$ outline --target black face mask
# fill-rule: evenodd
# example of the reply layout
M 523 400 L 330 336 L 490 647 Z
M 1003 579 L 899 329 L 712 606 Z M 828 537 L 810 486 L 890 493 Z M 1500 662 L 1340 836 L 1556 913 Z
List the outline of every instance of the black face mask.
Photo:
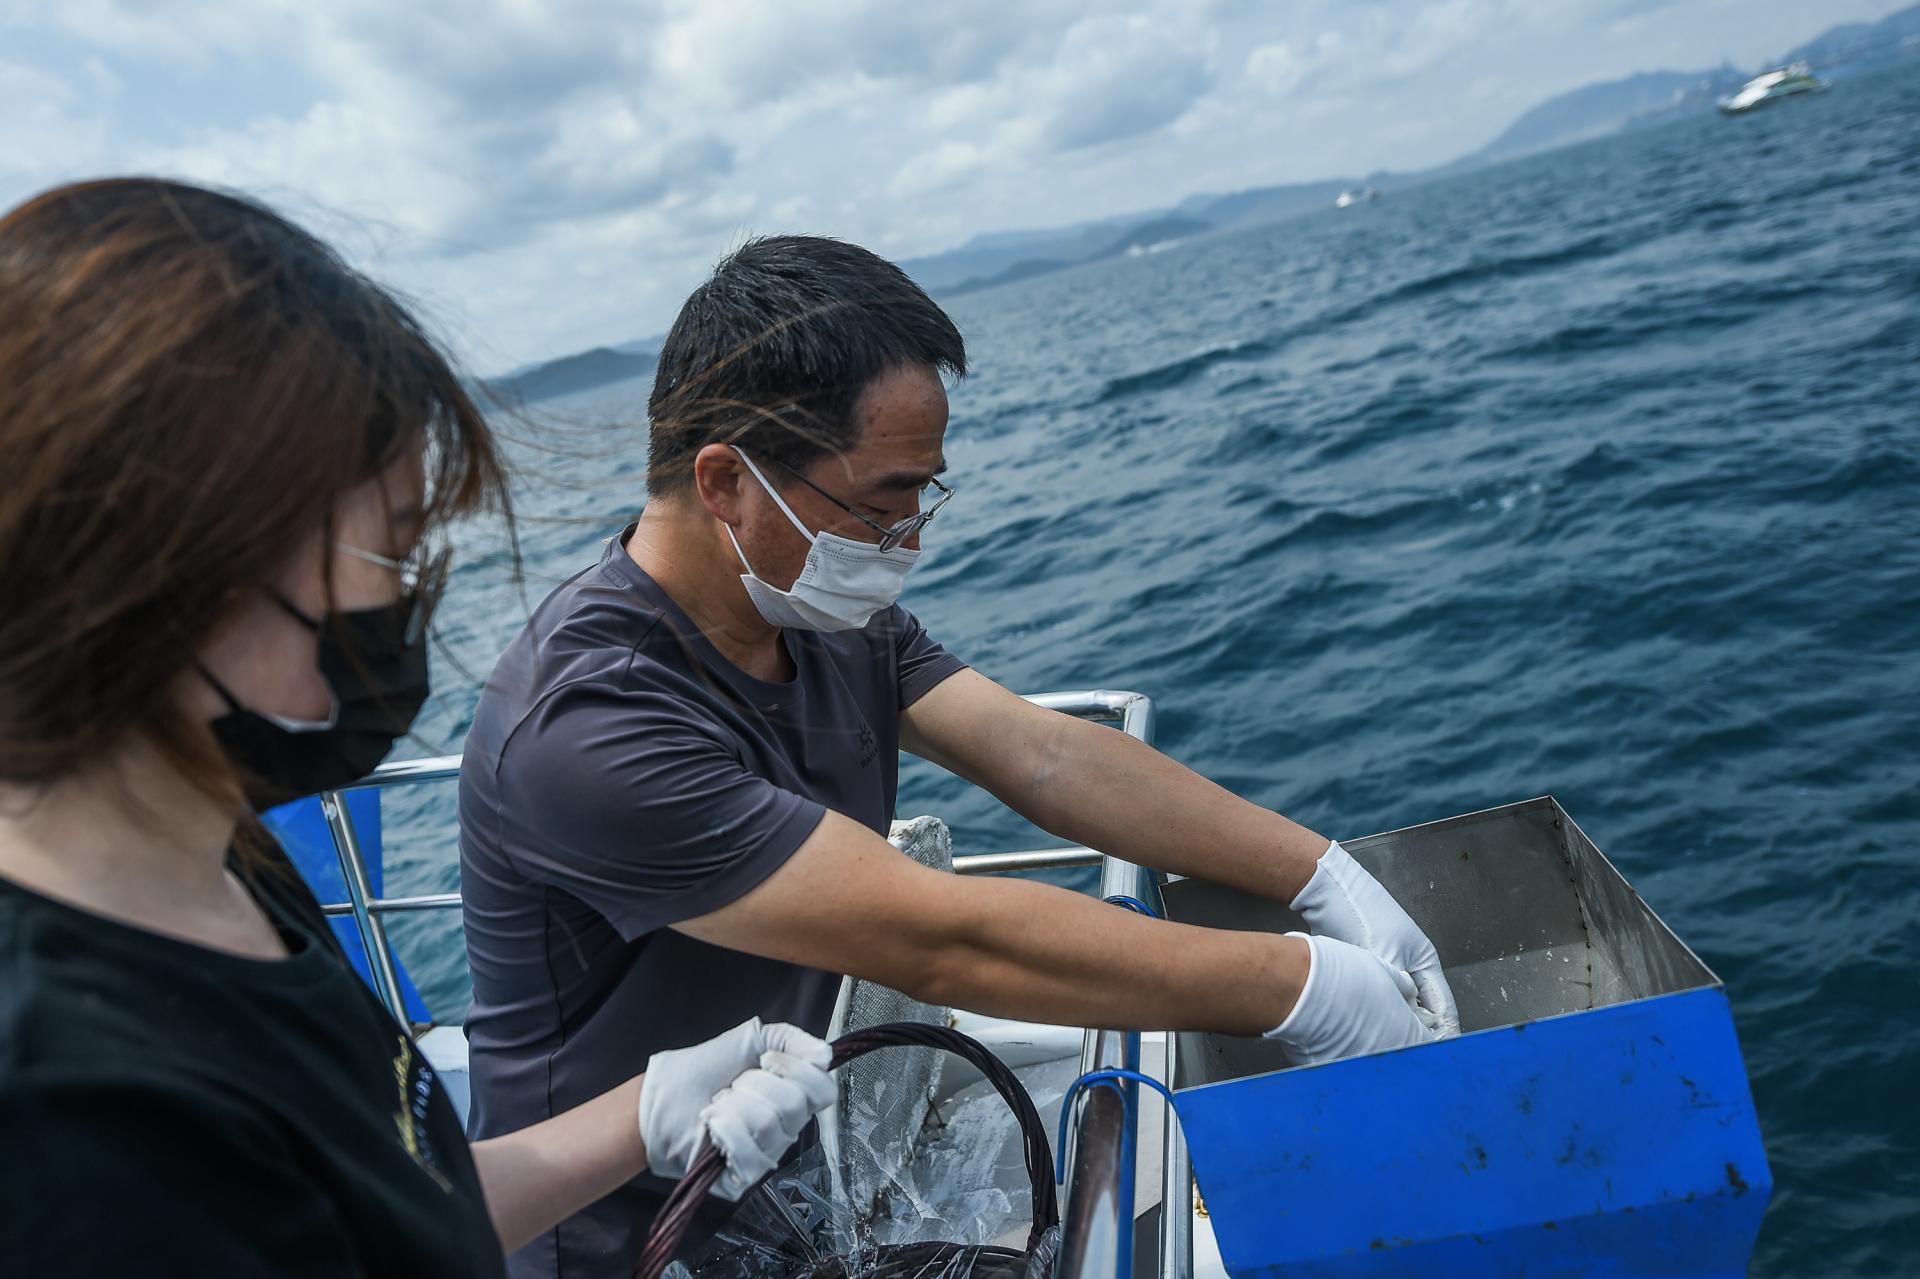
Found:
M 293 729 L 246 708 L 206 670 L 200 673 L 228 705 L 230 711 L 209 724 L 224 750 L 244 774 L 248 801 L 259 810 L 346 785 L 371 773 L 412 725 L 430 689 L 427 649 L 424 636 L 407 643 L 416 603 L 408 596 L 384 607 L 331 614 L 323 625 L 276 595 L 276 602 L 319 636 L 318 666 L 336 700 L 336 715 L 328 727 Z

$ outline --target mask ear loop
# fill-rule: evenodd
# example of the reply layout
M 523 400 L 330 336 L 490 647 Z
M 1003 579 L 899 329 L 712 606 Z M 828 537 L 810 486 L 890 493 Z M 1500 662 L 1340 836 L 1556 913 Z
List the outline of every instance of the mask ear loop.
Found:
M 764 490 L 768 494 L 797 530 L 811 544 L 815 542 L 818 535 L 807 528 L 777 491 L 767 480 L 751 458 L 738 446 L 733 449 Z
M 229 714 L 240 715 L 245 713 L 245 709 L 231 692 L 196 656 L 191 663 L 196 672 L 226 705 Z M 253 836 L 260 836 L 263 832 L 256 818 L 251 818 L 253 825 L 249 828 L 243 823 L 243 830 L 250 830 Z M 243 777 L 250 772 L 244 765 L 238 765 L 238 771 Z
M 337 722 L 340 711 L 338 696 L 329 688 L 332 707 L 327 718 L 319 721 L 305 721 L 262 711 L 255 711 L 243 705 L 221 681 L 220 682 L 197 657 L 192 661 L 196 671 L 225 703 L 230 713 L 237 714 L 250 713 L 286 731 L 295 733 L 321 731 L 331 728 Z M 296 620 L 316 634 L 322 630 L 322 624 L 306 614 L 274 588 L 264 587 L 266 595 Z
M 318 634 L 322 628 L 322 623 L 308 615 L 290 601 L 276 589 L 271 587 L 262 587 L 264 593 L 286 612 L 312 632 Z
M 759 580 L 750 563 L 745 556 L 743 551 L 731 526 L 723 525 L 739 560 L 746 571 L 747 575 Z
M 811 546 L 817 545 L 817 536 L 809 531 L 774 488 L 767 481 L 757 466 L 744 450 L 736 446 L 733 450 L 764 490 Z M 744 553 L 731 525 L 723 525 L 741 563 L 748 575 L 770 590 L 779 590 L 758 577 Z M 789 595 L 790 591 L 778 591 L 783 595 Z
M 214 676 L 208 668 L 196 657 L 192 663 L 195 670 L 200 676 L 224 702 L 230 713 L 238 714 L 244 712 L 245 708 L 224 684 Z
M 196 656 L 192 662 L 194 669 L 222 700 L 230 713 L 240 714 L 248 710 L 235 696 Z M 262 587 L 264 593 L 297 620 L 317 634 L 321 625 L 286 599 L 278 590 L 271 587 Z

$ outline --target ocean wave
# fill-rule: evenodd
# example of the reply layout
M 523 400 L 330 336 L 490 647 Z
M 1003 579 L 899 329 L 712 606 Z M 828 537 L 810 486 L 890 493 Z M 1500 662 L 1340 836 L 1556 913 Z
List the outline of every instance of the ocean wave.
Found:
M 1463 265 L 1414 279 L 1368 299 L 1354 307 L 1338 314 L 1343 317 L 1359 315 L 1481 283 L 1522 278 L 1609 256 L 1626 246 L 1618 237 L 1597 233 L 1566 245 L 1547 250 L 1471 260 Z
M 1313 452 L 1314 461 L 1324 463 L 1342 460 L 1383 444 L 1400 441 L 1422 433 L 1444 430 L 1465 420 L 1469 406 L 1489 385 L 1476 379 L 1456 379 L 1436 386 L 1419 377 L 1401 377 L 1384 390 L 1369 396 L 1358 405 L 1327 416 L 1310 419 L 1304 424 L 1323 440 Z
M 1265 339 L 1253 339 L 1208 348 L 1184 358 L 1151 367 L 1140 372 L 1109 379 L 1091 400 L 1094 405 L 1105 404 L 1139 395 L 1181 386 L 1221 364 L 1262 359 L 1277 352 L 1281 344 Z

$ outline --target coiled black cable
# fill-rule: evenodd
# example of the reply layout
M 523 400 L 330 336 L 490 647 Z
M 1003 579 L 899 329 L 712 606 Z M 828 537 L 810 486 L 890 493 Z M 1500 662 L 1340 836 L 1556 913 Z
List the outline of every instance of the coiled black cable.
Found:
M 1008 1104 L 1019 1122 L 1032 1189 L 1032 1226 L 1023 1251 L 988 1246 L 938 1242 L 883 1246 L 860 1258 L 860 1275 L 874 1279 L 918 1274 L 967 1252 L 976 1276 L 988 1270 L 1017 1272 L 1047 1230 L 1059 1223 L 1051 1151 L 1045 1129 L 1028 1092 L 1008 1067 L 977 1041 L 951 1028 L 914 1023 L 890 1023 L 850 1032 L 833 1042 L 832 1069 L 879 1049 L 892 1046 L 932 1047 L 950 1052 L 972 1063 Z M 698 1206 L 724 1171 L 724 1157 L 710 1144 L 705 1143 L 656 1219 L 634 1271 L 635 1279 L 656 1279 L 672 1259 L 693 1220 Z M 798 1273 L 806 1279 L 839 1279 L 847 1274 L 848 1258 L 826 1257 Z

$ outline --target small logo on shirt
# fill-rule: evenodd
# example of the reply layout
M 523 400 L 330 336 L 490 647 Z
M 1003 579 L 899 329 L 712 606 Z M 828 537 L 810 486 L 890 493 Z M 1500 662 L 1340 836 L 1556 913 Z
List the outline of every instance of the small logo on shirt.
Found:
M 872 761 L 877 753 L 877 742 L 874 732 L 869 724 L 863 721 L 859 726 L 860 764 L 864 766 Z
M 452 1185 L 437 1166 L 426 1126 L 432 1091 L 433 1074 L 430 1065 L 416 1058 L 412 1041 L 404 1034 L 398 1037 L 399 1051 L 392 1063 L 399 1094 L 399 1106 L 394 1116 L 399 1142 L 416 1163 L 444 1192 L 452 1193 Z

